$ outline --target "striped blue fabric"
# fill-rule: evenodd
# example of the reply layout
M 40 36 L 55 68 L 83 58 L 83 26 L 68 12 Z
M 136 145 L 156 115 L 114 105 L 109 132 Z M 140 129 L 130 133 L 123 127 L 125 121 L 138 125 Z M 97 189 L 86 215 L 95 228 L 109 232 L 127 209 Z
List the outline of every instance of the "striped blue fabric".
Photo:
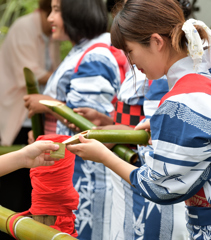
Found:
M 111 172 L 113 190 L 112 195 L 111 229 L 110 230 L 110 240 L 120 239 L 125 240 L 131 239 L 134 240 L 181 240 L 187 240 L 187 230 L 185 224 L 185 210 L 184 203 L 181 203 L 173 205 L 160 205 L 150 201 L 142 196 L 140 194 L 137 190 L 113 172 Z M 148 102 L 147 106 L 151 105 L 151 110 L 155 111 L 161 98 L 168 90 L 167 78 L 154 81 L 149 88 L 149 86 L 145 74 L 142 73 L 134 66 L 136 77 L 133 76 L 134 72 L 130 71 L 126 74 L 126 78 L 121 87 L 117 99 L 131 105 L 144 105 L 146 100 Z M 139 167 L 144 163 L 143 158 L 140 157 L 140 161 L 136 162 L 136 166 Z M 153 149 L 148 147 L 144 147 L 141 152 L 148 152 Z
M 111 102 L 113 98 L 118 92 L 120 85 L 120 74 L 118 64 L 116 60 L 108 48 L 98 47 L 85 54 L 76 73 L 74 71 L 77 64 L 86 49 L 96 43 L 102 43 L 111 44 L 109 33 L 105 33 L 90 41 L 86 40 L 82 40 L 80 44 L 74 46 L 61 64 L 48 81 L 44 94 L 49 95 L 54 98 L 64 102 L 71 108 L 84 107 L 91 107 L 103 113 L 108 114 L 114 110 L 114 108 Z M 111 204 L 111 193 L 112 189 L 109 170 L 105 168 L 103 164 L 97 163 L 90 161 L 83 161 L 80 157 L 76 156 L 75 166 L 73 178 L 74 187 L 78 191 L 80 199 L 78 209 L 75 213 L 76 217 L 75 226 L 80 240 L 100 240 L 109 240 L 109 236 Z M 59 121 L 57 121 L 57 134 L 71 135 L 75 134 Z
M 211 122 L 211 85 L 210 76 L 206 62 L 202 62 L 198 70 L 198 74 L 192 74 L 190 79 L 185 82 L 181 78 L 189 73 L 194 73 L 193 62 L 191 65 L 191 59 L 188 57 L 175 63 L 169 70 L 167 76 L 169 86 L 171 90 L 167 98 L 154 114 L 150 120 L 151 126 L 151 135 L 154 148 L 144 154 L 145 165 L 132 172 L 130 178 L 131 182 L 141 195 L 151 200 L 160 204 L 169 204 L 179 202 L 189 198 L 196 193 L 203 186 L 207 200 L 210 201 L 211 192 L 210 183 L 211 173 L 210 169 L 211 151 L 211 136 L 210 132 Z M 207 221 L 201 221 L 200 224 L 205 226 Z M 203 75 L 210 78 L 200 78 L 199 74 Z M 207 239 L 205 238 L 193 238 L 196 239 Z

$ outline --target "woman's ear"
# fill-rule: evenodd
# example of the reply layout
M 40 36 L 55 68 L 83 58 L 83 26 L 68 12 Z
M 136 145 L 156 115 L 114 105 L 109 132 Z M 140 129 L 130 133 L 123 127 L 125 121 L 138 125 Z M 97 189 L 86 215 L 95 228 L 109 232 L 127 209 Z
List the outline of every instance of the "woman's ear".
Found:
M 151 36 L 150 43 L 151 41 L 151 45 L 152 43 L 156 49 L 157 48 L 158 51 L 161 51 L 164 45 L 164 40 L 162 36 L 156 33 L 153 33 Z

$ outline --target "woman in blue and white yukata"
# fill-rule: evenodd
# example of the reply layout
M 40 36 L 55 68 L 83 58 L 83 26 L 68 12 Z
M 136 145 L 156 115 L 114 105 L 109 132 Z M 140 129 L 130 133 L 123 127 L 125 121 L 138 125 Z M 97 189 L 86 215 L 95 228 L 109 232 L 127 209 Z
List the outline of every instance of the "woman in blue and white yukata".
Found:
M 80 136 L 81 144 L 74 146 L 66 146 L 70 151 L 75 152 L 84 159 L 88 158 L 102 163 L 114 171 L 134 187 L 144 197 L 156 203 L 163 204 L 174 204 L 185 200 L 187 211 L 187 225 L 190 239 L 211 239 L 211 223 L 210 219 L 211 207 L 211 188 L 210 184 L 211 174 L 210 164 L 211 156 L 211 85 L 209 67 L 210 69 L 210 60 L 204 61 L 206 52 L 203 47 L 203 39 L 209 44 L 211 40 L 211 31 L 203 22 L 192 19 L 186 21 L 179 5 L 173 0 L 128 0 L 121 11 L 117 14 L 112 25 L 111 32 L 112 43 L 115 47 L 123 49 L 133 64 L 150 79 L 159 79 L 163 74 L 167 76 L 169 91 L 162 99 L 158 108 L 150 120 L 138 126 L 135 130 L 142 129 L 151 130 L 151 143 L 153 147 L 152 151 L 147 152 L 144 156 L 145 164 L 139 168 L 124 162 L 96 140 L 86 139 Z
M 65 135 L 72 135 L 76 134 L 64 125 L 63 119 L 59 118 L 62 121 L 57 121 L 53 112 L 44 106 L 39 104 L 39 100 L 56 100 L 61 102 L 65 102 L 67 106 L 71 108 L 84 107 L 90 107 L 95 109 L 102 113 L 109 115 L 114 109 L 112 101 L 119 89 L 121 80 L 121 74 L 120 67 L 123 71 L 127 60 L 121 50 L 116 49 L 114 54 L 114 48 L 110 48 L 111 44 L 110 33 L 107 32 L 107 12 L 103 1 L 99 0 L 52 0 L 52 11 L 48 18 L 52 25 L 52 35 L 54 39 L 61 40 L 69 40 L 73 46 L 71 50 L 58 68 L 49 79 L 43 95 L 29 95 L 25 96 L 25 104 L 29 111 L 29 117 L 36 113 L 45 113 L 45 134 L 55 133 Z M 97 239 L 109 239 L 108 235 L 110 223 L 111 184 L 109 170 L 102 164 L 90 161 L 84 162 L 80 157 L 76 156 L 73 180 L 74 187 L 78 191 L 80 198 L 78 209 L 75 213 L 76 217 L 75 226 L 80 240 Z M 126 62 L 121 60 L 125 58 Z

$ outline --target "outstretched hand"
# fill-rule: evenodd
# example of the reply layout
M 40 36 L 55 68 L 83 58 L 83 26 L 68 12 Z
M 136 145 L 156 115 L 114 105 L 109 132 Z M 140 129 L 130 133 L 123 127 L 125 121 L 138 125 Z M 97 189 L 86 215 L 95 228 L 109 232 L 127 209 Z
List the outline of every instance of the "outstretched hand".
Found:
M 2 176 L 19 169 L 24 168 L 32 168 L 40 166 L 50 166 L 54 164 L 54 161 L 59 160 L 51 158 L 49 154 L 52 149 L 54 151 L 59 149 L 59 145 L 53 144 L 53 142 L 51 141 L 37 141 L 17 151 L 11 152 L 0 156 L 0 176 Z
M 59 145 L 53 144 L 53 142 L 51 141 L 37 141 L 27 146 L 22 149 L 25 162 L 24 164 L 26 168 L 33 168 L 39 166 L 50 166 L 54 164 L 54 160 L 55 161 L 59 159 L 54 159 L 50 157 L 49 152 L 50 154 L 50 150 L 52 150 L 54 151 L 59 149 Z
M 81 135 L 79 135 L 79 140 L 81 143 L 73 145 L 70 144 L 66 145 L 67 150 L 79 156 L 84 160 L 91 160 L 95 162 L 99 162 L 103 163 L 104 159 L 106 159 L 106 155 L 111 151 L 100 142 L 94 139 L 87 139 L 85 138 Z

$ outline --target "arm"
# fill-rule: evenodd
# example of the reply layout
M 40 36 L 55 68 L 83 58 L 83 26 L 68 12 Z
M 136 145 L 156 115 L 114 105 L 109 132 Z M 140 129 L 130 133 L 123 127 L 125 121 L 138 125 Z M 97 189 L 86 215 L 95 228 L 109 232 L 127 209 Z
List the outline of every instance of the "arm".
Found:
M 33 168 L 39 166 L 50 166 L 54 164 L 54 159 L 50 158 L 50 156 L 45 154 L 51 150 L 58 150 L 59 146 L 54 144 L 50 141 L 38 141 L 21 149 L 17 151 L 6 154 L 0 156 L 0 176 L 2 176 L 9 173 L 21 168 Z
M 130 183 L 130 173 L 134 170 L 138 168 L 124 161 L 117 156 L 101 143 L 95 140 L 91 139 L 86 139 L 81 136 L 79 136 L 79 138 L 81 142 L 81 144 L 71 145 L 67 145 L 66 148 L 73 153 L 77 154 L 79 156 L 83 159 L 89 159 L 93 161 L 103 163 L 104 165 L 112 170 L 122 177 L 123 179 L 129 183 Z
M 43 85 L 47 85 L 46 84 L 48 80 L 52 74 L 54 72 L 50 71 L 48 72 L 43 76 L 41 76 L 38 80 L 39 84 Z
M 181 119 L 176 116 L 172 117 L 175 110 L 170 100 L 169 107 L 163 105 L 157 110 L 154 116 L 150 119 L 151 125 L 153 150 L 145 154 L 146 164 L 138 168 L 130 166 L 126 163 L 121 163 L 121 159 L 111 154 L 108 149 L 104 148 L 95 140 L 84 140 L 81 136 L 80 140 L 82 144 L 67 146 L 67 149 L 80 156 L 84 159 L 88 159 L 99 162 L 110 168 L 124 179 L 131 184 L 146 198 L 160 204 L 171 204 L 186 200 L 198 192 L 204 184 L 207 179 L 211 178 L 211 174 L 209 161 L 206 161 L 210 154 L 210 146 L 206 143 L 208 135 L 193 126 L 194 118 L 192 120 L 192 124 L 187 123 L 181 124 Z M 180 107 L 176 100 L 175 107 Z

